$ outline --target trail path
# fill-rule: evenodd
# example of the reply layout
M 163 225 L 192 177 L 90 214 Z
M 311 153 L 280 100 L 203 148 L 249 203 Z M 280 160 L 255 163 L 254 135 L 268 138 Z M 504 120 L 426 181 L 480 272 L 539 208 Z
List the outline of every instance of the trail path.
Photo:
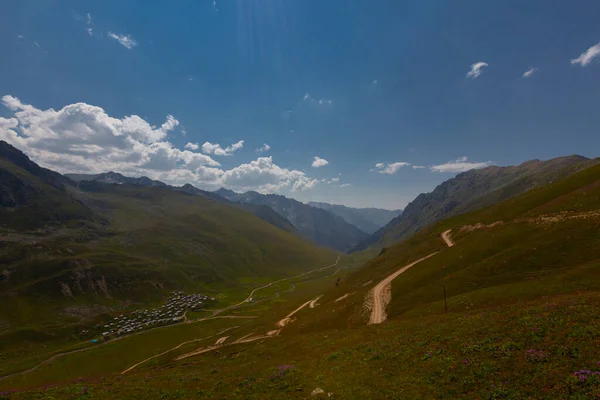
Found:
M 298 275 L 291 277 L 285 278 L 275 281 L 269 283 L 263 286 L 257 288 L 251 291 L 247 298 L 240 302 L 236 304 L 227 307 L 221 310 L 214 310 L 215 315 L 219 313 L 242 305 L 249 302 L 249 300 L 253 298 L 255 293 L 263 289 L 265 289 L 275 284 L 289 280 L 295 279 L 312 273 L 321 271 L 337 266 L 341 257 L 341 253 L 337 258 L 334 264 L 308 271 Z
M 278 321 L 277 325 L 281 328 L 285 327 L 285 326 L 291 322 L 294 315 L 305 307 L 318 300 L 319 298 L 318 296 L 318 298 L 311 300 L 308 301 L 300 306 L 295 310 L 289 314 L 284 318 L 282 320 Z
M 317 302 L 322 296 L 323 295 L 320 295 L 309 303 L 310 308 L 314 308 L 318 305 Z
M 385 310 L 387 305 L 391 300 L 391 284 L 394 279 L 415 265 L 437 254 L 439 252 L 435 252 L 403 267 L 383 280 L 373 288 L 369 296 L 369 300 L 372 301 L 371 313 L 370 315 L 369 324 L 379 324 L 385 321 L 387 317 Z M 440 235 L 448 247 L 452 247 L 455 245 L 451 238 L 450 234 L 451 230 L 447 230 Z
M 340 297 L 335 300 L 334 303 L 341 301 L 347 298 L 355 293 L 356 292 L 350 292 L 352 293 L 347 293 Z
M 451 229 L 448 230 L 444 232 L 443 232 L 441 236 L 442 238 L 445 242 L 448 247 L 453 247 L 455 244 L 452 240 L 450 235 L 451 231 Z
M 230 337 L 228 336 L 224 336 L 226 337 L 219 338 L 215 343 L 216 346 L 221 345 Z
M 155 358 L 157 358 L 169 353 L 170 352 L 178 349 L 187 344 L 196 342 L 206 340 L 215 336 L 220 335 L 232 329 L 238 328 L 240 326 L 233 326 L 235 327 L 230 327 L 220 332 L 210 336 L 204 338 L 196 339 L 184 342 L 173 348 L 154 356 L 148 358 L 139 362 L 125 370 L 120 373 L 124 374 L 149 361 Z M 227 339 L 227 337 L 218 340 Z

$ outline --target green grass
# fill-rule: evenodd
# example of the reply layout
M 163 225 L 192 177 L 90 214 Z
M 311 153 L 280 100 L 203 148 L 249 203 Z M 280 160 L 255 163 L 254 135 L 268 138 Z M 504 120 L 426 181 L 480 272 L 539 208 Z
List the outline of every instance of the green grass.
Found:
M 592 376 L 583 383 L 573 373 L 582 370 L 599 371 L 597 350 L 600 334 L 600 321 L 596 311 L 600 303 L 598 295 L 554 296 L 541 301 L 487 310 L 468 315 L 454 314 L 407 319 L 377 326 L 332 330 L 310 334 L 286 336 L 248 344 L 231 346 L 177 363 L 164 363 L 158 367 L 150 366 L 133 374 L 116 377 L 98 375 L 92 378 L 39 390 L 34 389 L 15 394 L 12 398 L 61 398 L 65 397 L 103 399 L 113 398 L 166 399 L 206 398 L 215 399 L 305 399 L 317 386 L 341 399 L 370 399 L 493 398 L 588 399 L 600 393 L 600 381 Z M 7 385 L 0 381 L 0 386 L 5 390 L 16 387 Z
M 136 309 L 154 307 L 162 303 L 172 290 L 182 290 L 188 293 L 205 293 L 220 300 L 210 308 L 222 308 L 243 300 L 253 288 L 277 279 L 288 277 L 333 263 L 337 253 L 327 249 L 319 248 L 291 233 L 285 232 L 240 209 L 200 196 L 191 196 L 166 189 L 102 185 L 95 184 L 72 194 L 95 213 L 96 220 L 105 222 L 79 228 L 53 227 L 47 232 L 7 232 L 11 238 L 0 251 L 0 261 L 11 277 L 0 282 L 0 351 L 5 359 L 24 357 L 37 351 L 36 346 L 59 346 L 88 339 L 80 331 L 121 313 Z M 23 341 L 19 332 L 31 332 Z M 66 286 L 70 293 L 61 290 Z

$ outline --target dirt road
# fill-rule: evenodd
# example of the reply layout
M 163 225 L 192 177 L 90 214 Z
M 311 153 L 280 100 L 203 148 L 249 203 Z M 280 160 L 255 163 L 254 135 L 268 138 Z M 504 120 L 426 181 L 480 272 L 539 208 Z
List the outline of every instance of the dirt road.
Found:
M 448 231 L 443 232 L 441 236 L 442 238 L 445 242 L 448 247 L 453 247 L 455 244 L 452 240 L 450 235 L 451 229 L 447 230 Z
M 385 309 L 391 300 L 391 282 L 397 277 L 415 265 L 437 254 L 439 252 L 435 252 L 401 268 L 401 269 L 390 275 L 374 287 L 370 293 L 368 302 L 372 302 L 369 324 L 378 324 L 384 322 L 387 317 Z M 448 230 L 443 232 L 441 236 L 448 247 L 453 247 L 455 244 L 450 237 L 451 229 Z
M 151 360 L 165 355 L 184 346 L 184 345 L 209 339 L 215 336 L 220 335 L 229 330 L 234 329 L 240 326 L 233 326 L 235 327 L 230 327 L 220 332 L 210 336 L 204 338 L 187 341 L 182 343 L 177 346 L 159 354 L 148 358 L 141 361 L 121 372 L 121 374 L 124 374 L 147 362 Z M 222 339 L 226 340 L 228 337 L 218 339 L 217 344 Z
M 317 299 L 307 301 L 307 302 L 303 304 L 284 318 L 282 320 L 278 321 L 277 325 L 281 328 L 285 326 L 291 322 L 292 320 L 293 315 L 300 311 L 301 310 L 305 307 L 318 300 L 318 298 L 315 298 Z
M 318 305 L 317 302 L 322 296 L 323 295 L 320 295 L 309 303 L 310 307 L 310 308 L 314 308 Z
M 228 336 L 224 336 L 226 337 L 219 338 L 216 342 L 215 344 L 216 346 L 221 345 L 230 337 Z
M 295 276 L 278 280 L 257 288 L 251 291 L 247 298 L 240 302 L 231 306 L 225 308 L 221 310 L 214 310 L 213 316 L 221 312 L 226 311 L 232 308 L 238 307 L 244 304 L 249 302 L 254 296 L 256 292 L 269 287 L 275 284 L 285 281 L 298 278 L 315 272 L 321 271 L 337 266 L 341 257 L 341 253 L 337 258 L 334 264 L 333 264 L 306 272 Z
M 386 278 L 374 287 L 372 291 L 372 297 L 373 303 L 370 317 L 369 324 L 378 324 L 384 322 L 387 316 L 385 310 L 387 305 L 391 299 L 391 282 L 397 277 L 413 266 L 437 254 L 437 251 L 412 263 L 402 268 Z

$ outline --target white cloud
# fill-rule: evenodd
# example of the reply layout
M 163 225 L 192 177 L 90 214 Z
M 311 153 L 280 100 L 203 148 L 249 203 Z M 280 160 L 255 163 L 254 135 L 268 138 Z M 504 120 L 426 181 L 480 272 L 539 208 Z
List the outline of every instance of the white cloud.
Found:
M 317 168 L 325 166 L 329 164 L 330 163 L 326 160 L 317 156 L 315 156 L 312 165 L 313 168 Z
M 408 166 L 412 165 L 411 164 L 407 162 L 394 162 L 396 163 L 392 163 L 385 166 L 383 163 L 379 163 L 375 166 L 379 173 L 383 174 L 387 174 L 390 175 L 395 173 L 402 168 Z
M 268 152 L 271 148 L 271 146 L 265 143 L 263 146 L 257 149 L 256 150 L 257 154 L 258 153 Z
M 351 186 L 351 184 L 347 183 L 345 183 L 339 186 L 342 188 L 343 188 Z
M 189 142 L 185 145 L 185 149 L 193 150 L 194 151 L 199 149 L 201 147 L 198 144 Z
M 7 95 L 2 98 L 2 104 L 14 113 L 14 118 L 4 119 L 0 127 L 0 138 L 24 150 L 42 164 L 60 172 L 101 172 L 112 169 L 127 172 L 137 172 L 149 170 L 166 170 L 178 167 L 199 169 L 206 165 L 215 166 L 220 165 L 207 155 L 178 150 L 165 140 L 166 136 L 179 122 L 172 116 L 168 116 L 167 121 L 158 128 L 154 127 L 142 118 L 135 115 L 118 118 L 110 117 L 102 108 L 82 103 L 70 104 L 57 111 L 53 109 L 41 110 L 23 103 L 17 98 Z
M 538 68 L 531 67 L 530 69 L 525 72 L 522 76 L 524 78 L 528 78 L 532 76 L 532 75 L 538 71 Z
M 301 171 L 287 169 L 274 164 L 271 157 L 263 157 L 249 163 L 240 165 L 229 170 L 222 170 L 219 163 L 207 155 L 195 152 L 200 146 L 189 142 L 182 151 L 164 139 L 179 123 L 172 115 L 158 128 L 136 115 L 115 118 L 108 115 L 102 108 L 84 103 L 70 104 L 58 110 L 51 109 L 43 110 L 21 102 L 17 97 L 4 96 L 1 103 L 14 114 L 8 118 L 0 117 L 0 140 L 4 140 L 22 150 L 36 162 L 45 167 L 64 173 L 98 173 L 114 170 L 130 176 L 147 176 L 175 185 L 191 184 L 208 189 L 215 189 L 222 186 L 234 189 L 257 190 L 265 193 L 286 190 L 296 191 L 310 189 L 318 183 Z
M 333 105 L 333 101 L 329 99 L 316 99 L 310 96 L 308 92 L 303 96 L 303 100 L 311 103 L 312 104 L 320 106 L 329 106 Z
M 18 39 L 22 39 L 25 37 L 22 35 L 18 35 L 17 37 Z
M 477 78 L 481 75 L 483 67 L 488 67 L 488 64 L 485 62 L 478 62 L 473 64 L 472 63 L 470 71 L 466 74 L 467 78 L 471 78 L 473 79 Z
M 231 156 L 236 151 L 243 148 L 244 140 L 240 140 L 240 141 L 229 146 L 223 149 L 219 144 L 213 144 L 207 141 L 202 146 L 202 151 L 206 154 L 213 154 L 217 156 Z
M 86 21 L 89 26 L 92 22 L 92 18 L 90 13 L 88 12 L 86 16 Z
M 108 36 L 111 38 L 116 40 L 122 45 L 128 49 L 132 49 L 133 47 L 137 46 L 137 42 L 129 35 L 116 34 L 112 32 L 108 32 Z
M 93 36 L 93 32 L 92 28 L 88 28 L 87 31 L 87 33 L 91 36 Z
M 583 67 L 587 66 L 599 56 L 600 56 L 600 43 L 598 43 L 591 47 L 583 53 L 577 58 L 570 61 L 572 65 L 578 64 Z
M 488 161 L 486 162 L 469 162 L 467 157 L 461 157 L 456 160 L 447 162 L 448 163 L 437 165 L 431 166 L 430 170 L 434 172 L 451 173 L 456 173 L 468 171 L 468 170 L 484 168 L 490 166 L 492 163 Z
M 247 164 L 243 164 L 230 170 L 225 172 L 222 178 L 222 183 L 227 186 L 241 190 L 248 190 L 252 188 L 258 188 L 259 191 L 266 192 L 275 192 L 285 188 L 291 188 L 292 191 L 302 191 L 314 187 L 318 182 L 318 180 L 307 177 L 303 172 L 295 170 L 289 170 L 278 166 L 273 163 L 272 157 L 261 157 Z

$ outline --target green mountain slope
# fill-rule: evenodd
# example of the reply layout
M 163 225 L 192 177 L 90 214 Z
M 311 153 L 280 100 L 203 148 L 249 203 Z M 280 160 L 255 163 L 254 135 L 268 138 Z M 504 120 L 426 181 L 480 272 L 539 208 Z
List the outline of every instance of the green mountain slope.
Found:
M 251 191 L 241 194 L 225 189 L 220 189 L 215 193 L 233 202 L 244 204 L 262 205 L 267 206 L 288 220 L 297 230 L 301 235 L 319 245 L 326 246 L 342 251 L 346 251 L 367 237 L 367 234 L 337 215 L 322 209 L 305 204 L 293 199 L 278 195 L 270 194 L 266 195 Z
M 73 188 L 62 190 L 49 185 L 23 168 L 2 159 L 2 168 L 17 177 L 30 190 L 27 204 L 16 210 L 6 206 L 0 207 L 0 215 L 16 215 L 23 208 L 23 216 L 16 231 L 3 217 L 0 244 L 0 334 L 28 331 L 57 334 L 67 328 L 70 336 L 80 322 L 98 315 L 132 307 L 137 308 L 163 301 L 165 294 L 177 289 L 216 296 L 225 304 L 242 300 L 247 294 L 247 289 L 270 279 L 289 276 L 332 263 L 337 255 L 330 250 L 317 247 L 295 234 L 283 231 L 243 210 L 204 196 L 193 196 L 164 187 L 107 184 L 85 181 L 79 182 L 79 190 Z M 53 222 L 36 231 L 24 229 L 38 227 L 23 224 L 24 218 L 32 216 L 39 222 Z M 76 212 L 63 214 L 75 207 Z
M 319 202 L 309 202 L 308 205 L 326 210 L 342 218 L 366 233 L 372 234 L 383 227 L 393 219 L 402 213 L 402 210 L 388 210 L 373 208 L 354 208 L 345 206 Z
M 326 396 L 343 399 L 366 398 L 372 399 L 497 398 L 587 399 L 597 397 L 600 390 L 598 355 L 600 282 L 600 166 L 593 166 L 552 184 L 539 187 L 488 208 L 440 221 L 394 246 L 339 281 L 332 275 L 319 290 L 303 297 L 292 297 L 289 302 L 268 312 L 271 322 L 249 323 L 241 328 L 229 327 L 226 333 L 218 332 L 202 341 L 175 348 L 130 374 L 63 383 L 57 387 L 33 389 L 28 387 L 81 376 L 71 365 L 92 366 L 117 350 L 105 349 L 73 356 L 21 380 L 0 381 L 0 388 L 28 388 L 14 396 L 19 399 L 45 395 L 58 397 L 81 392 L 84 385 L 96 398 L 107 399 L 113 396 L 149 398 L 158 395 L 167 398 L 305 399 L 319 388 Z M 378 282 L 408 264 L 434 252 L 439 252 L 407 270 L 392 282 L 386 323 L 366 326 L 369 314 L 369 292 Z M 294 310 L 298 311 L 279 335 L 247 343 L 235 342 L 275 327 L 275 322 Z M 450 228 L 455 245 L 449 249 L 439 236 Z M 201 348 L 207 351 L 178 361 L 177 357 Z M 312 306 L 298 306 L 321 295 Z M 222 347 L 213 344 L 220 337 L 226 337 Z M 448 312 L 444 310 L 444 286 L 447 294 Z
M 4 141 L 0 141 L 0 229 L 22 230 L 40 228 L 48 224 L 58 225 L 65 224 L 75 224 L 79 221 L 91 221 L 93 216 L 91 210 L 75 199 L 69 193 L 69 185 L 73 183 L 68 179 L 53 171 L 40 167 L 31 161 L 27 156 Z
M 546 295 L 569 294 L 585 291 L 600 291 L 600 239 L 597 233 L 600 228 L 600 165 L 596 165 L 549 185 L 536 188 L 488 208 L 446 219 L 426 228 L 400 243 L 385 249 L 323 298 L 324 307 L 301 329 L 305 331 L 366 323 L 370 314 L 365 311 L 365 298 L 373 286 L 395 271 L 411 262 L 438 251 L 439 253 L 412 267 L 393 281 L 391 302 L 387 308 L 388 318 L 400 317 L 406 318 L 444 313 L 442 284 L 446 286 L 449 306 L 453 312 L 470 312 L 474 310 L 538 299 Z M 456 247 L 448 248 L 440 238 L 441 233 L 451 228 Z M 346 293 L 354 294 L 340 306 L 330 301 Z M 335 318 L 327 314 L 327 307 L 336 307 Z
M 598 161 L 575 155 L 567 157 L 560 157 L 546 161 L 532 160 L 518 166 L 500 167 L 488 167 L 483 169 L 464 172 L 436 187 L 431 193 L 421 194 L 407 206 L 401 215 L 395 218 L 386 226 L 354 247 L 354 251 L 364 250 L 370 247 L 377 247 L 388 246 L 407 238 L 424 227 L 445 218 L 482 208 L 510 198 L 533 188 L 544 185 L 565 177 L 577 171 L 589 167 Z

